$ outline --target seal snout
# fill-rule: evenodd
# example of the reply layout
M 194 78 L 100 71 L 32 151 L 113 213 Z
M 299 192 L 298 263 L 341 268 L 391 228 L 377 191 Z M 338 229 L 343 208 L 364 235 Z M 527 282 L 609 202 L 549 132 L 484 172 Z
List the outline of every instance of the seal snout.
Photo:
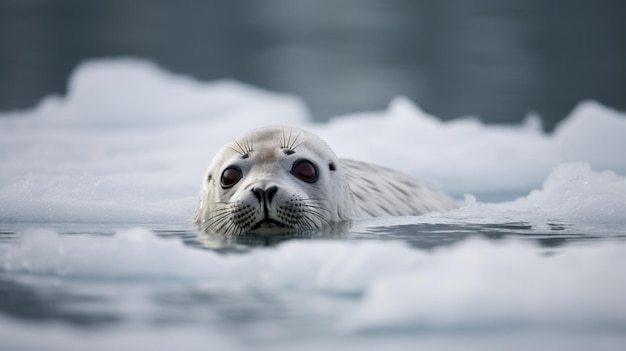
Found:
M 251 189 L 254 195 L 261 204 L 265 203 L 266 200 L 270 204 L 274 196 L 277 192 L 278 191 L 278 187 L 274 185 L 273 185 L 264 189 L 262 188 L 256 187 Z
M 255 198 L 259 201 L 259 205 L 263 212 L 262 216 L 257 223 L 252 226 L 252 231 L 259 231 L 264 232 L 268 231 L 273 232 L 279 228 L 286 228 L 286 224 L 274 217 L 276 216 L 275 210 L 271 210 L 270 206 L 274 197 L 278 191 L 278 186 L 272 185 L 265 188 L 257 187 L 250 189 Z
M 269 207 L 273 198 L 278 190 L 277 186 L 269 186 L 264 189 L 259 187 L 255 187 L 251 189 L 254 195 L 259 202 L 259 204 L 263 210 L 264 216 L 264 220 L 266 221 L 270 219 L 269 211 Z
M 272 185 L 265 188 L 257 187 L 252 188 L 251 191 L 256 199 L 258 200 L 260 208 L 262 209 L 262 216 L 256 224 L 252 228 L 253 231 L 259 230 L 263 231 L 267 229 L 271 231 L 275 230 L 277 228 L 283 228 L 287 225 L 280 220 L 276 216 L 275 210 L 269 209 L 275 196 L 278 191 L 278 186 Z

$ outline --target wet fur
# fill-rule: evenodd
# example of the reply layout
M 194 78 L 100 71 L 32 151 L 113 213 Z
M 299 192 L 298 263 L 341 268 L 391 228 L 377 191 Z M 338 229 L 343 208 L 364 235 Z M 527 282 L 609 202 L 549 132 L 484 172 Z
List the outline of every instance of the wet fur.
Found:
M 417 215 L 432 211 L 446 211 L 456 207 L 455 203 L 446 195 L 427 185 L 398 172 L 368 163 L 337 158 L 333 151 L 318 137 L 310 132 L 293 128 L 271 127 L 251 131 L 225 145 L 214 158 L 206 172 L 194 219 L 200 231 L 233 235 L 254 232 L 267 234 L 313 230 L 355 218 L 395 215 Z M 316 165 L 319 176 L 316 182 L 308 183 L 298 179 L 289 171 L 295 162 L 302 159 L 311 160 Z M 220 184 L 221 174 L 226 167 L 238 167 L 244 175 L 233 187 L 225 189 Z M 278 189 L 270 200 L 258 197 L 252 190 L 256 188 L 269 189 L 271 186 Z

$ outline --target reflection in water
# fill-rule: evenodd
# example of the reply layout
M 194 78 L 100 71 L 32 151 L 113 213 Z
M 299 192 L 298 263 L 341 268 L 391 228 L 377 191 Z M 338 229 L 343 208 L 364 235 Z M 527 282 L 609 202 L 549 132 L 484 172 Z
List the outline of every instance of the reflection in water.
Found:
M 91 294 L 82 294 L 70 291 L 57 283 L 44 280 L 36 283 L 32 281 L 27 284 L 14 280 L 4 278 L 0 275 L 0 313 L 13 317 L 29 321 L 45 322 L 50 321 L 60 321 L 77 327 L 97 327 L 109 325 L 120 322 L 122 317 L 108 310 L 105 305 L 111 301 L 95 291 Z M 89 308 L 81 310 L 80 306 L 89 306 Z M 96 311 L 95 306 L 100 306 Z
M 601 240 L 608 237 L 612 240 L 622 240 L 626 238 L 626 233 L 623 228 L 616 228 L 609 226 L 602 230 L 595 228 L 587 228 L 557 221 L 545 223 L 515 222 L 493 223 L 470 223 L 466 222 L 438 223 L 434 222 L 401 224 L 395 224 L 393 218 L 381 222 L 362 220 L 355 223 L 345 222 L 323 230 L 269 235 L 252 234 L 231 236 L 198 232 L 192 224 L 184 225 L 155 225 L 150 230 L 158 237 L 170 240 L 179 240 L 191 247 L 206 249 L 221 253 L 245 253 L 259 247 L 274 247 L 291 240 L 388 241 L 404 242 L 415 248 L 426 250 L 454 244 L 470 238 L 478 237 L 490 240 L 501 240 L 518 239 L 529 240 L 546 247 L 559 246 L 574 242 Z M 80 224 L 70 224 L 49 225 L 61 235 L 94 236 L 110 236 L 115 235 L 117 224 L 96 225 Z M 20 244 L 23 232 L 31 228 L 26 224 L 0 229 L 0 244 Z M 418 217 L 395 217 L 400 221 Z
M 135 56 L 151 59 L 174 71 L 190 74 L 201 79 L 233 78 L 265 88 L 299 95 L 309 104 L 316 119 L 323 120 L 338 114 L 385 108 L 393 96 L 405 94 L 429 112 L 446 119 L 472 114 L 491 122 L 519 122 L 528 112 L 536 111 L 546 119 L 549 130 L 581 100 L 594 99 L 614 108 L 625 110 L 626 74 L 626 47 L 622 41 L 626 29 L 626 3 L 611 0 L 554 2 L 517 0 L 505 1 L 347 0 L 339 4 L 333 1 L 277 0 L 210 2 L 199 0 L 174 1 L 162 0 L 97 0 L 93 1 L 69 0 L 64 1 L 5 1 L 0 4 L 0 111 L 33 105 L 47 94 L 63 92 L 67 77 L 79 62 L 92 57 Z
M 226 236 L 203 233 L 197 233 L 197 237 L 193 238 L 187 233 L 185 242 L 192 246 L 201 247 L 223 253 L 240 252 L 247 252 L 256 247 L 264 247 L 275 246 L 291 240 L 344 240 L 349 241 L 360 240 L 393 241 L 403 242 L 417 249 L 426 250 L 452 245 L 471 238 L 480 238 L 497 241 L 511 239 L 520 239 L 533 241 L 542 247 L 558 247 L 574 242 L 600 240 L 603 235 L 592 235 L 565 223 L 548 223 L 540 225 L 522 222 L 476 224 L 459 222 L 455 223 L 386 224 L 381 226 L 375 224 L 355 229 L 347 223 L 331 230 L 277 235 L 256 235 L 252 234 L 236 236 Z M 609 236 L 614 240 L 626 238 L 626 234 L 622 231 L 618 234 Z
M 385 227 L 374 227 L 355 235 L 357 238 L 368 239 L 397 240 L 405 242 L 415 248 L 426 250 L 452 245 L 471 238 L 480 238 L 497 241 L 509 239 L 521 239 L 534 241 L 541 247 L 555 247 L 564 245 L 575 241 L 595 239 L 600 239 L 585 233 L 564 231 L 568 225 L 551 223 L 547 225 L 537 226 L 530 223 L 520 222 L 510 222 L 511 223 L 478 224 L 464 223 L 442 224 L 430 224 L 426 223 L 394 225 Z
M 362 303 L 367 284 L 377 284 L 379 277 L 402 272 L 386 272 L 387 267 L 424 267 L 424 277 L 428 278 L 433 266 L 412 259 L 431 259 L 443 254 L 447 262 L 467 256 L 465 250 L 457 257 L 459 245 L 451 250 L 433 250 L 478 237 L 494 241 L 530 240 L 545 248 L 560 246 L 563 250 L 535 250 L 524 245 L 516 247 L 522 252 L 533 251 L 533 257 L 572 250 L 575 242 L 586 240 L 601 245 L 603 228 L 598 228 L 587 233 L 580 227 L 557 222 L 543 223 L 519 222 L 478 224 L 468 223 L 418 223 L 416 217 L 362 221 L 334 230 L 268 237 L 254 236 L 219 237 L 197 232 L 190 226 L 158 225 L 150 232 L 140 230 L 137 234 L 146 234 L 148 239 L 129 240 L 119 233 L 111 236 L 112 225 L 65 225 L 65 230 L 58 231 L 62 238 L 48 239 L 26 235 L 29 225 L 0 228 L 0 317 L 46 325 L 51 322 L 96 330 L 123 330 L 139 326 L 157 334 L 162 326 L 190 328 L 199 327 L 253 339 L 294 337 L 294 333 L 328 335 L 336 325 L 328 320 Z M 368 242 L 363 245 L 307 245 L 286 249 L 278 244 L 297 240 L 340 241 L 345 243 Z M 160 245 L 171 240 L 179 240 L 198 250 L 187 250 L 176 244 Z M 479 251 L 492 254 L 508 246 L 493 249 L 478 245 Z M 626 233 L 622 227 L 611 240 L 624 240 Z M 19 252 L 27 237 L 30 250 Z M 51 255 L 37 264 L 36 254 Z M 455 279 L 460 271 L 452 271 L 447 279 Z M 317 249 L 306 258 L 307 247 Z M 529 262 L 531 268 L 543 262 Z M 74 265 L 88 265 L 84 271 Z M 65 241 L 80 245 L 61 245 Z M 394 243 L 407 244 L 415 250 Z M 104 250 L 92 250 L 98 247 L 109 247 Z M 101 262 L 93 255 L 104 256 Z M 328 262 L 328 267 L 316 266 Z M 491 287 L 499 292 L 497 284 Z
M 197 241 L 202 247 L 222 252 L 245 251 L 257 247 L 268 247 L 275 246 L 290 240 L 315 240 L 313 239 L 323 240 L 350 239 L 349 229 L 350 225 L 349 221 L 321 230 L 313 230 L 294 233 L 290 233 L 266 235 L 255 234 L 233 235 L 225 235 L 202 232 L 197 232 Z

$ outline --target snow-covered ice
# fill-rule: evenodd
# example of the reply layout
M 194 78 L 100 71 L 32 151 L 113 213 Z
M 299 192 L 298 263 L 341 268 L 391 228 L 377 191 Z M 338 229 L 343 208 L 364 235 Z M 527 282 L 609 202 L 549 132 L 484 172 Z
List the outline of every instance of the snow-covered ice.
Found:
M 408 99 L 400 97 L 392 101 L 386 111 L 368 112 L 339 117 L 328 123 L 314 123 L 308 114 L 305 104 L 296 97 L 267 92 L 232 81 L 201 82 L 188 77 L 169 73 L 148 62 L 130 59 L 90 61 L 80 66 L 70 79 L 67 96 L 50 96 L 33 109 L 2 113 L 0 120 L 0 221 L 111 221 L 122 222 L 181 221 L 190 217 L 204 169 L 221 144 L 248 129 L 266 125 L 290 125 L 312 130 L 326 140 L 339 156 L 373 162 L 397 169 L 430 182 L 460 199 L 465 194 L 474 194 L 479 199 L 513 200 L 539 187 L 553 169 L 566 162 L 585 162 L 595 171 L 610 170 L 623 176 L 626 171 L 622 150 L 626 150 L 626 116 L 594 102 L 582 102 L 561 124 L 553 134 L 544 134 L 538 116 L 529 116 L 524 124 L 516 126 L 485 125 L 471 117 L 443 122 L 424 112 Z

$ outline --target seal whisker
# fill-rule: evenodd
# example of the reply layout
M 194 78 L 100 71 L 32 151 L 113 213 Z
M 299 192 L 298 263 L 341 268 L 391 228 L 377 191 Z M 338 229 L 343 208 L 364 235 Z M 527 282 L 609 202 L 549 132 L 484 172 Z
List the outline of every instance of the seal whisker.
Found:
M 227 147 L 231 150 L 235 152 L 240 155 L 243 155 L 243 153 L 242 153 L 240 148 L 232 147 Z
M 321 227 L 329 224 L 329 222 L 324 216 L 317 212 L 313 211 L 311 212 L 310 212 L 313 216 L 309 218 L 309 219 L 311 223 L 311 229 L 318 228 L 318 227 L 321 228 Z M 314 220 L 313 218 L 317 218 L 320 221 L 321 225 L 322 226 L 318 226 Z
M 309 213 L 317 218 L 324 224 L 330 224 L 329 220 L 326 219 L 320 212 L 316 211 L 310 211 Z
M 242 156 L 246 153 L 244 148 L 242 146 L 237 140 L 238 139 L 233 139 L 233 141 L 237 147 L 237 149 L 236 149 L 232 147 L 228 147 L 233 150 Z
M 213 209 L 210 216 L 207 217 L 206 222 L 206 228 L 212 227 L 218 229 L 224 227 L 224 223 L 233 222 L 229 220 L 232 216 L 233 207 L 232 203 L 222 202 L 215 202 L 210 204 L 213 205 Z M 215 205 L 220 205 L 216 207 Z
M 215 220 L 210 222 L 209 222 L 207 227 L 211 227 L 219 230 L 220 229 L 224 227 L 225 224 L 232 223 L 232 222 L 227 219 L 229 218 L 219 218 Z
M 313 226 L 310 219 L 305 217 L 300 221 L 296 222 L 296 229 L 303 230 L 308 230 L 312 229 L 312 225 Z
M 304 201 L 303 200 L 303 204 L 309 209 L 313 209 L 325 211 L 329 213 L 331 212 L 330 210 L 317 203 L 308 203 Z
M 283 130 L 282 133 L 282 139 L 280 144 L 280 148 L 283 149 L 288 149 L 289 142 L 286 135 L 285 130 Z M 289 131 L 289 139 L 290 141 L 292 131 Z
M 315 222 L 312 218 L 307 218 L 309 225 L 308 224 L 309 228 L 307 229 L 315 229 L 317 226 Z
M 302 199 L 303 202 L 309 202 L 318 203 L 318 204 L 325 201 L 329 201 L 328 200 L 327 198 L 317 198 L 312 197 L 308 198 Z
M 329 218 L 328 220 L 322 211 L 327 209 L 317 206 L 305 204 L 305 215 L 301 217 L 304 222 L 309 226 L 316 227 L 314 218 L 317 218 L 322 225 L 330 224 Z
M 229 207 L 214 208 L 213 211 L 216 214 L 229 213 L 233 211 L 232 206 L 227 206 Z
M 245 158 L 246 156 L 247 155 L 253 151 L 253 141 L 249 138 L 244 138 L 244 139 L 240 141 L 235 138 L 233 141 L 234 145 L 232 146 L 228 146 L 226 147 L 234 151 L 240 155 L 240 157 Z
M 290 148 L 293 150 L 295 150 L 303 144 L 304 144 L 304 141 L 301 142 L 297 144 L 296 145 L 294 140 L 294 145 Z
M 214 222 L 215 223 L 216 223 L 224 219 L 230 218 L 231 214 L 230 212 L 219 212 L 221 213 L 217 213 L 209 218 L 209 220 Z
M 236 229 L 236 225 L 235 222 L 231 222 L 233 221 L 229 222 L 224 231 L 224 234 L 234 235 L 235 234 L 240 234 L 234 229 Z
M 285 146 L 289 149 L 294 150 L 297 148 L 293 146 L 295 145 L 295 144 L 299 138 L 301 133 L 298 133 L 295 137 L 293 136 L 294 130 L 292 129 L 290 130 L 289 131 L 289 136 Z M 293 137 L 293 141 L 292 139 Z
M 248 153 L 252 152 L 254 149 L 254 141 L 252 136 L 251 136 L 247 138 L 246 137 L 246 141 L 247 153 Z

